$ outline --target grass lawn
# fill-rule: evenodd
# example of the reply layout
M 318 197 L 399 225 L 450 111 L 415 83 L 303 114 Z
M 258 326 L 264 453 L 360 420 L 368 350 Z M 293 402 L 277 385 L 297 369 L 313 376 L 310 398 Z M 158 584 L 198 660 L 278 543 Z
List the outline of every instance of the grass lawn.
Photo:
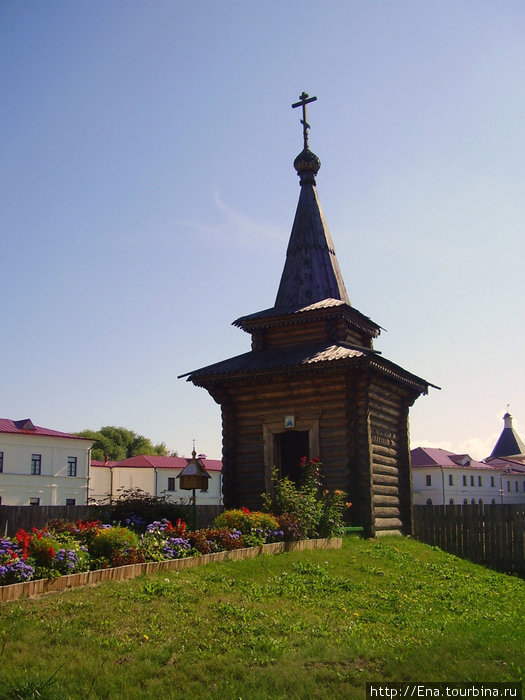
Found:
M 0 698 L 202 698 L 251 700 L 261 698 L 365 698 L 365 681 L 521 681 L 525 658 L 525 581 L 482 568 L 408 538 L 386 538 L 368 541 L 350 535 L 341 550 L 292 553 L 221 563 L 118 583 L 112 583 L 0 605 Z

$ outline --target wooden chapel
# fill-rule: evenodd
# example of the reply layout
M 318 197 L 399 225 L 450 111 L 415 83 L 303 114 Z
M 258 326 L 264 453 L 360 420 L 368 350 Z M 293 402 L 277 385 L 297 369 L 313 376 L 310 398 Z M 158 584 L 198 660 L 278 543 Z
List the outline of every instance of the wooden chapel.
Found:
M 429 383 L 382 357 L 373 347 L 373 340 L 380 334 L 380 327 L 356 309 L 350 303 L 316 190 L 316 178 L 321 160 L 309 149 L 306 105 L 316 99 L 304 93 L 293 107 L 302 107 L 303 149 L 293 163 L 300 179 L 300 194 L 275 304 L 271 308 L 239 318 L 232 324 L 251 334 L 251 351 L 183 375 L 197 386 L 204 387 L 221 407 L 223 432 L 223 493 L 225 507 L 261 507 L 261 493 L 271 488 L 271 471 L 275 464 L 281 474 L 294 478 L 301 456 L 321 459 L 324 488 L 345 490 L 353 505 L 349 512 L 352 523 L 363 526 L 365 537 L 395 531 L 412 532 L 411 480 L 408 411 L 418 395 L 428 393 Z

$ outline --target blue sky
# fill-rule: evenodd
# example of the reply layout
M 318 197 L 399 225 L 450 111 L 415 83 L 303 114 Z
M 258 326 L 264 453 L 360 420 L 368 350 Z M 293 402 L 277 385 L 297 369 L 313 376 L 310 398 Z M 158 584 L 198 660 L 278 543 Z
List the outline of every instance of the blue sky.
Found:
M 216 458 L 221 454 L 220 410 L 206 392 L 176 376 L 250 349 L 250 337 L 230 324 L 236 318 L 274 304 L 300 188 L 291 163 L 303 145 L 299 113 L 290 107 L 304 89 L 319 98 L 309 109 L 310 147 L 321 158 L 318 191 L 352 304 L 386 329 L 375 345 L 387 358 L 443 388 L 417 400 L 411 412 L 411 445 L 437 446 L 485 457 L 500 433 L 507 403 L 525 439 L 524 291 L 525 153 L 525 5 L 521 1 L 293 0 L 154 1 L 150 0 L 4 0 L 0 5 L 0 74 L 2 334 L 1 415 L 15 419 L 30 417 L 37 424 L 67 432 L 120 424 L 186 454 L 196 438 L 198 450 Z

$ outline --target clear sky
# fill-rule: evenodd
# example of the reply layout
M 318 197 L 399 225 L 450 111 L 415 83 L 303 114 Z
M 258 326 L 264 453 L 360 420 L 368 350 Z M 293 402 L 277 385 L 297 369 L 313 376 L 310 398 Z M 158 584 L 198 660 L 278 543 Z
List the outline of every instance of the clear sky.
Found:
M 251 337 L 230 325 L 237 317 L 273 306 L 299 193 L 298 179 L 291 162 L 303 147 L 299 113 L 290 107 L 303 90 L 319 98 L 309 109 L 310 147 L 321 158 L 318 192 L 352 304 L 386 329 L 374 345 L 389 359 L 442 388 L 418 399 L 410 414 L 412 446 L 437 446 L 485 458 L 503 428 L 502 417 L 508 403 L 518 431 L 525 440 L 525 241 L 525 3 L 521 0 L 190 0 L 3 0 L 0 4 L 0 173 L 1 357 L 0 416 L 15 419 L 30 417 L 35 424 L 67 432 L 119 424 L 188 455 L 195 437 L 197 450 L 215 459 L 221 456 L 221 411 L 207 393 L 176 376 L 249 350 Z

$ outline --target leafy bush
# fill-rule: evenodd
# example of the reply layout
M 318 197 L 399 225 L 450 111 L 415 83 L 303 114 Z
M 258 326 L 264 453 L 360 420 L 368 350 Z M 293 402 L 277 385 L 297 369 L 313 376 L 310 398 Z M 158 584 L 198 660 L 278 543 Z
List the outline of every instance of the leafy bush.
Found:
M 145 551 L 140 547 L 134 547 L 121 551 L 117 551 L 113 554 L 111 562 L 114 567 L 122 566 L 141 563 L 148 561 Z
M 22 582 L 30 579 L 34 576 L 34 571 L 33 567 L 26 563 L 22 557 L 20 547 L 8 539 L 4 539 L 0 538 L 0 585 L 4 585 Z
M 318 527 L 322 513 L 322 504 L 317 495 L 317 487 L 307 483 L 298 487 L 288 476 L 280 480 L 275 469 L 272 476 L 273 488 L 273 493 L 263 493 L 263 500 L 266 510 L 280 516 L 284 515 L 293 516 L 297 524 L 301 537 L 308 538 L 318 536 Z
M 186 530 L 186 523 L 179 518 L 174 526 L 167 518 L 159 521 L 155 521 L 146 527 L 146 531 L 140 538 L 140 545 L 148 560 L 159 561 L 165 559 L 178 558 L 183 555 L 188 556 L 191 545 L 186 546 L 187 540 L 184 540 L 184 534 Z M 176 545 L 174 541 L 168 546 L 168 540 L 180 540 Z
M 258 546 L 268 542 L 280 541 L 284 539 L 284 534 L 281 529 L 277 520 L 274 516 L 267 513 L 256 511 L 252 512 L 246 508 L 228 510 L 219 515 L 215 520 L 215 526 L 221 528 L 221 527 L 232 528 L 241 532 L 244 547 Z
M 343 490 L 334 490 L 333 492 L 325 491 L 322 498 L 322 512 L 318 527 L 318 532 L 320 537 L 329 537 L 337 534 L 344 523 L 344 513 L 346 509 L 351 507 L 351 503 L 346 501 L 347 495 Z
M 89 570 L 90 559 L 87 548 L 67 534 L 68 529 L 64 528 L 62 534 L 48 532 L 46 528 L 40 530 L 33 527 L 31 535 L 21 528 L 16 534 L 21 556 L 33 570 L 33 578 L 49 578 Z
M 234 509 L 225 511 L 216 518 L 214 523 L 216 527 L 227 527 L 239 530 L 244 534 L 249 533 L 254 529 L 271 530 L 278 529 L 278 523 L 275 517 L 265 512 L 253 511 L 253 512 L 246 508 Z
M 262 494 L 264 506 L 266 510 L 278 516 L 286 516 L 285 525 L 290 526 L 294 520 L 296 525 L 287 528 L 286 536 L 290 537 L 293 531 L 293 539 L 317 537 L 328 537 L 334 535 L 343 524 L 344 509 L 352 504 L 345 503 L 346 495 L 342 490 L 337 490 L 331 493 L 327 490 L 321 491 L 321 462 L 317 459 L 309 460 L 304 456 L 299 463 L 302 474 L 298 484 L 287 477 L 280 479 L 276 469 L 272 472 L 272 492 Z
M 188 533 L 188 540 L 191 545 L 192 549 L 201 554 L 207 554 L 220 551 L 237 549 L 245 546 L 244 537 L 239 530 L 230 530 L 226 528 L 207 528 L 194 531 Z
M 126 528 L 117 526 L 118 527 L 110 527 L 97 530 L 95 536 L 89 546 L 90 553 L 98 565 L 112 562 L 113 558 L 117 553 L 121 554 L 127 550 L 138 547 L 139 543 L 138 535 L 132 531 Z
M 172 522 L 176 522 L 179 518 L 187 521 L 190 514 L 189 506 L 184 503 L 174 503 L 164 496 L 158 497 L 152 496 L 138 488 L 122 490 L 117 500 L 105 508 L 106 519 L 134 528 L 138 532 L 144 532 L 147 523 L 168 519 Z
M 278 522 L 280 531 L 283 533 L 283 539 L 286 541 L 295 541 L 303 538 L 299 525 L 295 516 L 291 514 L 283 514 L 276 517 Z

